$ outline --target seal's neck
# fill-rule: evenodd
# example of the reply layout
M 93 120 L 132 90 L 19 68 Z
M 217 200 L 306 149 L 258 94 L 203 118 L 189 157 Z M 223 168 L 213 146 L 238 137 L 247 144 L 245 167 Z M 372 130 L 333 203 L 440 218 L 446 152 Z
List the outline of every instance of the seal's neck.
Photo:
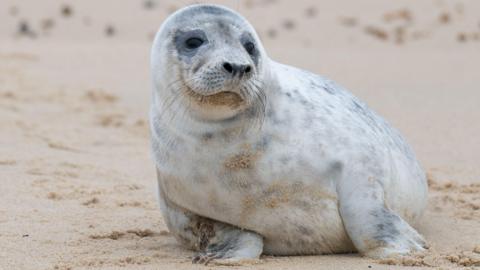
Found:
M 240 134 L 246 132 L 251 129 L 257 129 L 262 126 L 258 121 L 257 113 L 253 109 L 249 108 L 229 118 L 221 120 L 215 120 L 209 121 L 194 117 L 189 113 L 182 111 L 184 108 L 180 105 L 172 104 L 170 108 L 163 107 L 158 104 L 152 104 L 151 108 L 150 117 L 153 132 L 157 131 L 165 133 L 166 132 L 170 133 L 170 136 L 181 137 L 187 140 L 190 138 L 200 138 L 208 134 L 227 133 L 234 134 L 235 132 Z M 152 102 L 156 102 L 154 97 Z M 179 106 L 177 108 L 173 106 Z

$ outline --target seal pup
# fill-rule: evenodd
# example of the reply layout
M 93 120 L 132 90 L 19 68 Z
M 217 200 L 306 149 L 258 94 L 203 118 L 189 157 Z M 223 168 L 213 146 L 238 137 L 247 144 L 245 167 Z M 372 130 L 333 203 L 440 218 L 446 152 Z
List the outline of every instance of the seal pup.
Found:
M 161 210 L 169 230 L 183 245 L 199 252 L 192 260 L 196 263 L 208 263 L 211 259 L 232 261 L 258 258 L 262 253 L 274 255 L 298 255 L 359 252 L 364 255 L 377 258 L 423 250 L 426 242 L 409 223 L 417 221 L 426 206 L 427 188 L 425 176 L 411 149 L 398 132 L 362 102 L 334 82 L 309 72 L 275 62 L 268 57 L 254 29 L 247 20 L 234 11 L 218 5 L 192 5 L 175 12 L 164 22 L 156 35 L 151 54 L 153 89 L 150 117 L 153 153 L 157 170 Z

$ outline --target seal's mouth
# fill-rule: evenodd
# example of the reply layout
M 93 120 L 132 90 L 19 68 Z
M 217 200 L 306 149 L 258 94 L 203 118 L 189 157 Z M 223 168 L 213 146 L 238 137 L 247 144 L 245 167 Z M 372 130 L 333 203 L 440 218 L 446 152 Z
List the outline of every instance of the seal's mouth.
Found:
M 189 97 L 191 98 L 201 105 L 210 106 L 222 106 L 229 107 L 235 109 L 245 105 L 245 99 L 238 93 L 231 91 L 223 91 L 207 95 L 201 94 L 193 90 L 186 86 L 186 91 Z

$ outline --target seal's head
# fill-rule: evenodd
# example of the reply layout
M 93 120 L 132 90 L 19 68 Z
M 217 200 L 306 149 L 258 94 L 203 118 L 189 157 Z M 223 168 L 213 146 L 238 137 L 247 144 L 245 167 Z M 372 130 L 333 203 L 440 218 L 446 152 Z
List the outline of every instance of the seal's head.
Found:
M 155 94 L 154 98 L 166 109 L 174 103 L 180 103 L 184 111 L 174 112 L 188 115 L 203 121 L 215 121 L 229 119 L 245 112 L 258 110 L 264 103 L 264 96 L 262 82 L 264 59 L 267 59 L 264 50 L 254 29 L 241 15 L 225 7 L 214 5 L 194 5 L 182 9 L 171 15 L 162 25 L 155 38 L 151 56 L 151 65 Z

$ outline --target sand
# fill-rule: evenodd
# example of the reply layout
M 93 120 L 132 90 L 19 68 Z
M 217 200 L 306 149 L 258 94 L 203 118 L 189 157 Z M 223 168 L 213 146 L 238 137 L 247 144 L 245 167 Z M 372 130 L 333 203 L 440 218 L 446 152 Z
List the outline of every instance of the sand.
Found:
M 423 218 L 416 226 L 432 246 L 427 253 L 379 261 L 361 257 L 355 254 L 300 257 L 264 257 L 258 262 L 237 266 L 191 266 L 192 253 L 179 246 L 167 230 L 156 203 L 155 172 L 149 149 L 148 112 L 150 94 L 149 51 L 153 34 L 168 14 L 190 1 L 106 1 L 2 0 L 0 9 L 0 269 L 283 269 L 405 269 L 413 267 L 458 268 L 480 266 L 480 120 L 480 1 L 445 0 L 352 1 L 348 0 L 302 1 L 272 0 L 216 1 L 230 6 L 243 13 L 257 28 L 271 57 L 279 61 L 314 71 L 336 80 L 365 101 L 401 131 L 412 145 L 429 176 L 430 190 L 429 205 Z

